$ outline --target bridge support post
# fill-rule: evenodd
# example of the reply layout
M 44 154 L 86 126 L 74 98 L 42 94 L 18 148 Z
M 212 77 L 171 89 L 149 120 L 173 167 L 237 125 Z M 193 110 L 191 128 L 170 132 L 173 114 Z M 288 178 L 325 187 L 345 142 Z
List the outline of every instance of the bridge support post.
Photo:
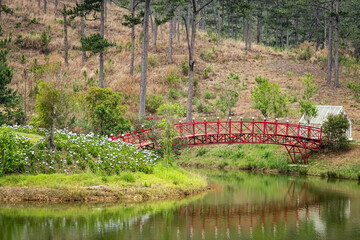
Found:
M 296 154 L 300 154 L 303 160 L 305 165 L 308 165 L 308 159 L 307 150 L 305 146 L 304 148 L 293 146 L 285 146 L 291 159 L 294 165 L 295 164 L 297 163 L 296 158 Z

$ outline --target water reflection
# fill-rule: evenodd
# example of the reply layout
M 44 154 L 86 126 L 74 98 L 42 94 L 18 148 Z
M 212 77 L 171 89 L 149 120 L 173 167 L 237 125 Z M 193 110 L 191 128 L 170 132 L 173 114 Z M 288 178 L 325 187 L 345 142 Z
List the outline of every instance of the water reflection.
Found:
M 330 183 L 325 180 L 314 178 L 308 179 L 292 177 L 261 175 L 239 172 L 222 172 L 221 171 L 203 171 L 214 184 L 214 191 L 192 198 L 179 200 L 138 203 L 98 204 L 49 204 L 45 205 L 35 204 L 0 204 L 0 239 L 241 239 L 356 239 L 360 233 L 360 191 L 357 182 L 342 182 L 338 181 Z

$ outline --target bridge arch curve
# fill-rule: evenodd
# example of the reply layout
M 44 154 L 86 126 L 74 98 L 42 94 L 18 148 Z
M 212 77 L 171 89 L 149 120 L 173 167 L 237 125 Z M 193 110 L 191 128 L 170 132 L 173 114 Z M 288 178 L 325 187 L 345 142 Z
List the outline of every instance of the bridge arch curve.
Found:
M 284 123 L 277 120 L 273 122 L 265 120 L 256 122 L 253 118 L 251 121 L 235 120 L 230 119 L 226 121 L 208 121 L 196 122 L 194 119 L 193 122 L 181 123 L 174 124 L 174 128 L 176 133 L 176 138 L 185 140 L 187 146 L 213 145 L 216 144 L 238 144 L 242 143 L 253 144 L 268 144 L 285 146 L 293 163 L 297 163 L 297 154 L 301 154 L 300 155 L 305 164 L 308 164 L 308 157 L 307 150 L 311 150 L 320 149 L 322 131 L 321 128 L 309 126 L 300 123 L 291 125 L 288 121 Z M 153 139 L 154 134 L 161 134 L 163 129 L 144 129 L 117 137 L 112 137 L 112 140 L 121 140 L 124 142 L 138 145 L 138 147 L 150 149 L 154 148 L 158 143 Z

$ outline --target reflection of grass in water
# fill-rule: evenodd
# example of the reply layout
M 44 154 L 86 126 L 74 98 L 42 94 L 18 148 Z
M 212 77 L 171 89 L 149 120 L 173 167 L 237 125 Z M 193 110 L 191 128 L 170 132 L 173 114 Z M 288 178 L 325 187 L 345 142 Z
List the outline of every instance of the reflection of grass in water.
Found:
M 202 169 L 198 169 L 198 173 L 206 175 L 210 182 L 218 183 L 227 188 L 229 193 L 233 192 L 237 195 L 235 199 L 241 201 L 241 200 L 249 202 L 278 201 L 283 201 L 288 195 L 289 188 L 294 181 L 295 185 L 295 195 L 298 194 L 303 186 L 306 179 L 298 177 L 292 177 L 280 175 L 272 175 L 262 174 L 240 171 L 226 171 Z
M 93 218 L 97 216 L 106 217 L 118 217 L 122 219 L 127 219 L 146 214 L 155 214 L 159 212 L 173 210 L 183 205 L 185 205 L 198 200 L 204 197 L 205 193 L 193 197 L 176 200 L 157 200 L 142 202 L 132 202 L 110 203 L 31 203 L 0 203 L 0 216 L 17 217 L 35 217 L 42 218 L 46 217 L 57 218 L 67 217 L 76 218 Z

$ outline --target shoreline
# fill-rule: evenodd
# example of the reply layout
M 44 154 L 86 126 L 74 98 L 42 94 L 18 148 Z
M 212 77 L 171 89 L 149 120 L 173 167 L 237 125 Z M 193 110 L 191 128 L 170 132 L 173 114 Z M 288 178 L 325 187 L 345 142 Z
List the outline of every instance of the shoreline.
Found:
M 6 186 L 4 187 L 0 187 L 0 202 L 59 202 L 57 203 L 66 202 L 105 202 L 128 201 L 135 202 L 159 199 L 168 199 L 185 198 L 189 196 L 195 196 L 211 189 L 207 186 L 206 188 L 186 190 L 182 189 L 158 188 L 149 189 L 139 188 L 112 188 L 105 186 L 86 187 L 70 189 L 33 188 L 31 187 L 14 187 Z
M 334 176 L 328 177 L 330 176 L 323 176 L 320 174 L 307 173 L 305 174 L 301 172 L 297 169 L 298 170 L 292 170 L 286 171 L 279 169 L 259 168 L 245 167 L 221 166 L 221 164 L 217 165 L 196 164 L 181 162 L 183 163 L 179 163 L 180 166 L 184 168 L 210 169 L 222 170 L 231 171 L 243 171 L 259 173 L 272 174 L 278 174 L 292 176 L 307 176 L 324 178 L 333 179 L 344 180 L 359 181 L 360 183 L 360 176 L 357 178 L 344 177 Z M 307 166 L 301 165 L 296 166 L 298 165 L 289 164 L 289 166 L 294 167 L 300 167 L 306 170 Z

